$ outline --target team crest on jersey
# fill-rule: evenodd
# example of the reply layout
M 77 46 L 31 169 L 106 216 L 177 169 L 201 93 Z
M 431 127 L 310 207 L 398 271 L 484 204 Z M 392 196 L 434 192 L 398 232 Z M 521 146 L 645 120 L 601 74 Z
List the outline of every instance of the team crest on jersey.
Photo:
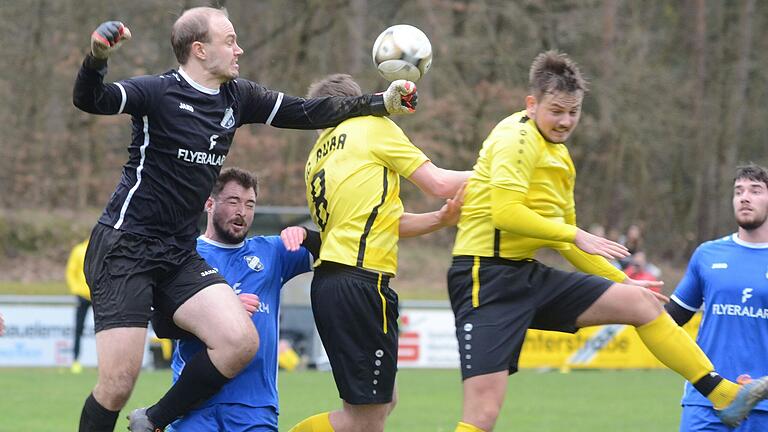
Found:
M 220 124 L 223 127 L 228 129 L 234 126 L 235 122 L 234 116 L 233 113 L 233 109 L 230 107 L 225 110 L 224 116 Z
M 264 269 L 264 266 L 260 260 L 259 257 L 255 256 L 245 256 L 244 258 L 248 266 L 248 267 L 257 272 L 258 272 Z

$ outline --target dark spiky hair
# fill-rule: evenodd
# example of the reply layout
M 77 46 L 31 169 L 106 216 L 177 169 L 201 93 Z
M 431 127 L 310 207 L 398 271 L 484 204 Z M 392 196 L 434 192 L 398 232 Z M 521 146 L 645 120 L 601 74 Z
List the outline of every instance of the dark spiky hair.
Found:
M 258 194 L 258 185 L 257 178 L 249 172 L 236 167 L 232 167 L 223 170 L 219 175 L 215 183 L 210 196 L 216 198 L 227 184 L 233 181 L 246 189 L 252 188 L 257 196 Z
M 534 60 L 531 66 L 529 74 L 529 84 L 531 94 L 540 99 L 543 95 L 558 92 L 575 93 L 579 91 L 584 92 L 588 91 L 587 82 L 582 76 L 577 65 L 566 54 L 553 50 L 540 53 Z
M 734 178 L 734 182 L 741 179 L 746 179 L 764 183 L 768 188 L 768 170 L 761 166 L 750 162 L 744 165 L 738 166 L 736 169 L 736 173 Z

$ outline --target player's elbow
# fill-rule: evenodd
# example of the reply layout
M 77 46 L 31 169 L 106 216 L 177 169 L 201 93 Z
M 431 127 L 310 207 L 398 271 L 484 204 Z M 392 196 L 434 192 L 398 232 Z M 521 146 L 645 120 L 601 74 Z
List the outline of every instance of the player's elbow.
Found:
M 491 208 L 492 223 L 495 229 L 506 231 L 511 231 L 508 221 L 509 219 L 509 215 L 506 207 L 497 205 L 492 205 Z
M 441 173 L 432 177 L 433 180 L 424 185 L 424 190 L 429 194 L 436 197 L 448 199 L 453 197 L 456 191 L 456 187 L 453 181 L 452 183 L 449 178 Z
M 73 105 L 77 108 L 83 111 L 88 113 L 95 114 L 93 107 L 89 100 L 82 92 L 74 91 L 73 94 Z

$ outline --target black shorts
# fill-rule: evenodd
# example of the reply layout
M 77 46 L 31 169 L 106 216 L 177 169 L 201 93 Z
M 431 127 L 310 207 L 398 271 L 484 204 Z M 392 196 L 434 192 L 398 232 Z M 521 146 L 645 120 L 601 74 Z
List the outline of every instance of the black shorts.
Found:
M 144 236 L 120 230 L 98 223 L 92 231 L 85 258 L 84 271 L 92 296 L 96 332 L 116 327 L 146 327 L 152 313 L 152 308 L 170 317 L 180 305 L 205 287 L 226 281 L 199 256 L 195 250 L 185 250 L 157 238 Z
M 614 282 L 600 277 L 578 272 L 566 272 L 551 268 L 533 260 L 516 261 L 499 258 L 456 256 L 448 273 L 448 290 L 452 308 L 455 316 L 456 336 L 458 340 L 462 379 L 506 370 L 511 374 L 516 372 L 521 348 L 528 328 L 574 333 L 578 329 L 575 324 L 577 318 L 595 302 Z
M 379 404 L 392 402 L 397 366 L 398 338 L 398 296 L 388 285 L 389 277 L 381 274 L 331 262 L 324 262 L 315 270 L 311 288 L 312 308 L 317 329 L 329 359 L 340 398 L 350 404 Z

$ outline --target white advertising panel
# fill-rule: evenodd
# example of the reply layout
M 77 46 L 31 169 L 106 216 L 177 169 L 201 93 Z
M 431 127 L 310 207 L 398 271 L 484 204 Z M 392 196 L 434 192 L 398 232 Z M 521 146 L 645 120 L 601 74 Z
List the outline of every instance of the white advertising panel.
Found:
M 400 312 L 400 333 L 398 357 L 398 367 L 411 368 L 423 367 L 434 368 L 459 368 L 458 347 L 455 334 L 454 316 L 450 309 L 419 309 L 403 308 Z
M 36 367 L 67 366 L 71 365 L 73 358 L 75 315 L 75 308 L 73 304 L 61 305 L 0 304 L 0 309 L 5 321 L 5 335 L 0 338 L 0 367 Z M 84 331 L 81 341 L 80 363 L 84 366 L 96 366 L 97 360 L 93 324 L 92 310 L 89 311 L 86 317 Z M 148 364 L 150 359 L 149 352 L 145 347 L 144 365 Z

